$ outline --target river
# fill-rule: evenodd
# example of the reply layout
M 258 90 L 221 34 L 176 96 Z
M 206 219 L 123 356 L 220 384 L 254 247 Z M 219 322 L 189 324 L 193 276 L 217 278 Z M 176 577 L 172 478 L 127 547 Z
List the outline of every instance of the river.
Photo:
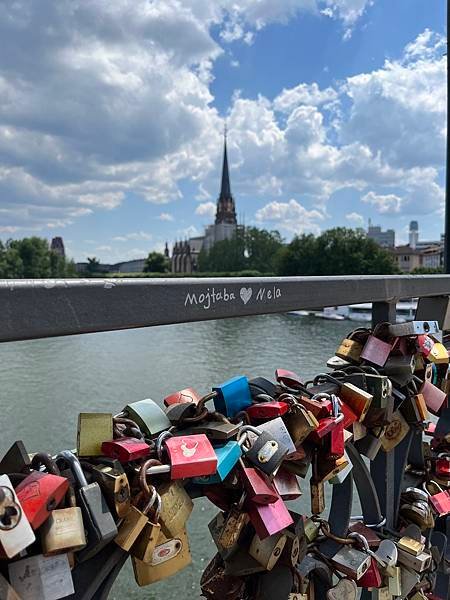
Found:
M 144 329 L 0 344 L 0 407 L 2 416 L 0 446 L 0 455 L 18 438 L 24 441 L 28 452 L 43 451 L 54 453 L 61 449 L 76 447 L 77 414 L 82 411 L 119 412 L 127 403 L 150 397 L 160 403 L 168 393 L 190 386 L 203 393 L 209 392 L 211 386 L 236 375 L 273 377 L 275 368 L 280 367 L 294 370 L 306 379 L 324 370 L 327 358 L 333 354 L 339 342 L 352 328 L 352 322 L 323 321 L 312 317 L 296 317 L 285 315 L 271 315 L 157 327 Z M 193 561 L 192 565 L 171 579 L 146 588 L 138 588 L 134 581 L 131 565 L 127 562 L 112 590 L 111 599 L 183 600 L 189 596 L 198 597 L 200 576 L 215 549 L 206 524 L 219 510 L 204 499 L 195 500 L 195 507 L 188 525 Z M 309 512 L 309 485 L 306 479 L 300 483 L 305 493 L 300 500 L 289 503 L 294 510 Z

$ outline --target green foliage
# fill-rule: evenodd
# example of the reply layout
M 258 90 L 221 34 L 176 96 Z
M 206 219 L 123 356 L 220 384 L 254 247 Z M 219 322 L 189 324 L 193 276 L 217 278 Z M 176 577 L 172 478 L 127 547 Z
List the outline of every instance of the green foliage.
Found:
M 36 237 L 31 237 L 20 240 L 8 240 L 5 244 L 0 241 L 0 278 L 10 279 L 14 278 L 18 279 L 23 278 L 52 278 L 75 277 L 75 267 L 73 261 L 67 261 L 62 257 L 51 251 L 47 240 Z
M 195 272 L 188 275 L 190 277 L 198 278 L 227 277 L 268 277 L 275 276 L 275 272 L 261 272 L 253 270 L 242 270 L 244 271 L 228 272 Z M 169 273 L 162 274 L 164 273 L 110 273 L 102 275 L 102 277 L 111 278 L 182 278 L 187 276 L 183 273 Z
M 310 234 L 296 237 L 280 251 L 277 257 L 277 272 L 281 275 L 318 275 L 396 274 L 398 270 L 390 253 L 378 245 L 375 241 L 370 239 L 360 230 L 339 227 L 326 231 L 317 237 Z
M 161 253 L 153 251 L 149 253 L 145 261 L 144 272 L 155 273 L 164 273 L 168 271 L 168 262 L 165 256 Z
M 428 267 L 417 267 L 411 271 L 411 274 L 415 275 L 416 274 L 440 274 L 444 273 L 444 271 L 443 267 L 434 268 Z
M 263 230 L 253 227 L 238 230 L 233 238 L 216 243 L 209 252 L 201 250 L 198 260 L 199 270 L 203 275 L 206 271 L 223 272 L 233 272 L 246 270 L 261 271 L 274 271 L 276 254 L 282 247 L 282 239 L 279 232 Z

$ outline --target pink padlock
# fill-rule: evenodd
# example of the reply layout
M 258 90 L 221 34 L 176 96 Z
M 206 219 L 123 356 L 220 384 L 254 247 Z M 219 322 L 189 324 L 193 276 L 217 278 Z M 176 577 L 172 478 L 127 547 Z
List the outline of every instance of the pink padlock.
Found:
M 211 443 L 205 434 L 175 436 L 164 440 L 164 444 L 170 461 L 171 468 L 170 473 L 172 479 L 178 479 L 210 475 L 215 474 L 217 470 L 217 456 Z
M 147 457 L 150 452 L 150 446 L 141 440 L 130 437 L 125 437 L 103 442 L 101 448 L 103 454 L 111 458 L 118 459 L 121 463 L 125 463 Z
M 265 505 L 257 504 L 249 500 L 246 501 L 246 508 L 251 522 L 254 527 L 257 534 L 261 540 L 266 538 L 281 531 L 287 527 L 293 524 L 293 520 L 283 500 L 280 497 L 276 502 Z
M 387 323 L 379 323 L 374 329 L 372 334 L 368 337 L 361 353 L 360 357 L 365 360 L 380 367 L 384 366 L 395 344 L 395 340 L 393 343 L 384 340 L 380 338 L 380 334 L 383 337 L 387 337 L 389 324 Z

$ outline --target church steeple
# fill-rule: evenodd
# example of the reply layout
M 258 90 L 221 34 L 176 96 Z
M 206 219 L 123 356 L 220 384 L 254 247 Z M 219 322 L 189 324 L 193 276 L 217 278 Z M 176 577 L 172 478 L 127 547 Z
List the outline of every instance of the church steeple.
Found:
M 215 224 L 225 223 L 232 224 L 237 224 L 236 214 L 234 200 L 232 196 L 229 175 L 229 171 L 227 153 L 227 130 L 225 125 L 224 134 L 224 148 L 222 172 L 221 187 L 220 194 L 217 203 L 217 207 Z

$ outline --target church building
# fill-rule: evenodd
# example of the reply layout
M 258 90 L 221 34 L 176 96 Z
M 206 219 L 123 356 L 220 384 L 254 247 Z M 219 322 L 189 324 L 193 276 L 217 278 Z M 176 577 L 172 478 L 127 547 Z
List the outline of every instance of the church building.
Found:
M 172 273 L 184 273 L 188 274 L 196 271 L 198 267 L 198 255 L 202 249 L 209 251 L 215 243 L 223 240 L 232 238 L 235 234 L 238 227 L 236 214 L 235 203 L 231 191 L 227 153 L 226 134 L 224 140 L 224 148 L 221 185 L 220 193 L 217 203 L 215 222 L 206 227 L 204 236 L 194 237 L 182 242 L 176 242 L 173 248 L 171 263 Z

